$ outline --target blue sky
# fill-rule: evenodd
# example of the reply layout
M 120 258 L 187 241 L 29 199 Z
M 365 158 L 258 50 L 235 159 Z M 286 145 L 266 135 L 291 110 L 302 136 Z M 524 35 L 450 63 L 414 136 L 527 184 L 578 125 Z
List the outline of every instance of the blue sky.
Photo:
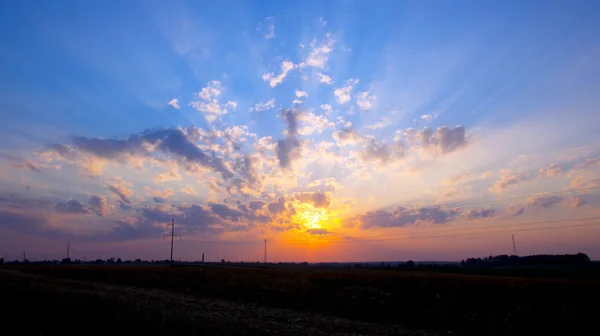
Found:
M 73 236 L 100 251 L 108 244 L 121 244 L 125 254 L 130 240 L 143 240 L 150 251 L 166 218 L 182 216 L 182 230 L 198 239 L 236 240 L 242 237 L 295 237 L 324 240 L 372 233 L 385 235 L 421 228 L 432 230 L 440 225 L 473 225 L 473 220 L 506 223 L 507 205 L 498 199 L 526 196 L 527 215 L 543 220 L 560 214 L 575 219 L 595 203 L 594 192 L 572 193 L 567 190 L 598 185 L 597 169 L 600 81 L 600 4 L 594 1 L 531 1 L 527 2 L 473 1 L 309 1 L 301 4 L 277 1 L 168 2 L 158 1 L 99 2 L 47 1 L 43 3 L 9 2 L 0 3 L 0 96 L 0 184 L 3 191 L 1 219 L 15 246 L 27 239 L 41 239 L 40 256 Z M 423 206 L 447 207 L 483 199 L 495 202 L 488 212 L 434 215 L 425 212 Z M 368 258 L 437 258 L 437 249 L 415 248 L 404 251 L 374 247 Z M 281 249 L 281 259 L 312 258 L 303 247 Z M 353 258 L 356 248 L 332 248 L 324 258 Z M 586 246 L 590 229 L 581 229 L 565 247 Z M 370 211 L 389 211 L 390 223 L 373 222 L 363 215 Z M 422 215 L 405 219 L 395 208 L 400 204 Z M 557 191 L 565 192 L 560 200 L 537 194 Z M 228 257 L 237 259 L 251 252 L 238 248 Z M 451 248 L 455 257 L 478 252 Z M 577 212 L 558 207 L 576 203 Z M 7 221 L 22 222 L 23 226 L 8 226 Z M 553 245 L 537 244 L 539 251 Z M 181 257 L 194 258 L 192 251 Z

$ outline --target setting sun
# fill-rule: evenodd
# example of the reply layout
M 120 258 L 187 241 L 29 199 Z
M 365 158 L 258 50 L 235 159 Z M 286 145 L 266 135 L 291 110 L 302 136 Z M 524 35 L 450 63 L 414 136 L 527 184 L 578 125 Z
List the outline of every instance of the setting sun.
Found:
M 326 222 L 328 219 L 328 212 L 324 209 L 314 208 L 308 205 L 306 208 L 300 211 L 297 220 L 302 224 L 308 229 L 319 229 L 327 227 Z

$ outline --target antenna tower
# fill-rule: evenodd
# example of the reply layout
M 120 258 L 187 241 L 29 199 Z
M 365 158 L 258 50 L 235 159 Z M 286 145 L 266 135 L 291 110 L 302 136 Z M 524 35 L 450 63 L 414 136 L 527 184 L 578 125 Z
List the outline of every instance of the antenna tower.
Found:
M 171 239 L 170 256 L 170 262 L 172 265 L 173 261 L 173 256 L 174 238 L 174 227 L 175 223 L 173 218 L 171 224 L 169 224 L 171 227 Z
M 515 255 L 517 255 L 517 251 L 516 246 L 515 239 L 514 235 L 512 235 L 513 251 L 513 255 L 517 256 Z
M 263 261 L 266 265 L 267 261 L 267 239 L 265 239 L 264 242 L 264 261 Z
M 70 249 L 70 240 L 68 240 L 67 248 L 66 259 L 69 259 Z

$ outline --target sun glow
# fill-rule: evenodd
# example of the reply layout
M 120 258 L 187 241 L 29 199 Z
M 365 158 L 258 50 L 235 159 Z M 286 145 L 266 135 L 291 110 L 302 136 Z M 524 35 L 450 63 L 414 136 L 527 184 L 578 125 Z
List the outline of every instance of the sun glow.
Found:
M 314 208 L 310 207 L 306 207 L 300 211 L 296 219 L 301 223 L 308 229 L 318 229 L 325 228 L 326 224 L 325 224 L 328 219 L 328 212 L 324 209 Z

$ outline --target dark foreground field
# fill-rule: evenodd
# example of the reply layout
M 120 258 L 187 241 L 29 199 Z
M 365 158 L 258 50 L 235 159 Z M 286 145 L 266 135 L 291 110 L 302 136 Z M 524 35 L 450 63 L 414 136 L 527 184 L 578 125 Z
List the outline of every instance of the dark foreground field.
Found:
M 272 269 L 213 267 L 61 266 L 17 266 L 0 268 L 0 287 L 2 298 L 1 323 L 20 334 L 42 335 L 87 334 L 270 334 L 293 335 L 370 334 L 423 335 L 515 335 L 536 334 L 553 335 L 576 334 L 595 329 L 594 320 L 598 317 L 600 297 L 600 279 L 553 279 L 452 274 L 424 273 L 408 271 L 300 268 L 276 268 Z

